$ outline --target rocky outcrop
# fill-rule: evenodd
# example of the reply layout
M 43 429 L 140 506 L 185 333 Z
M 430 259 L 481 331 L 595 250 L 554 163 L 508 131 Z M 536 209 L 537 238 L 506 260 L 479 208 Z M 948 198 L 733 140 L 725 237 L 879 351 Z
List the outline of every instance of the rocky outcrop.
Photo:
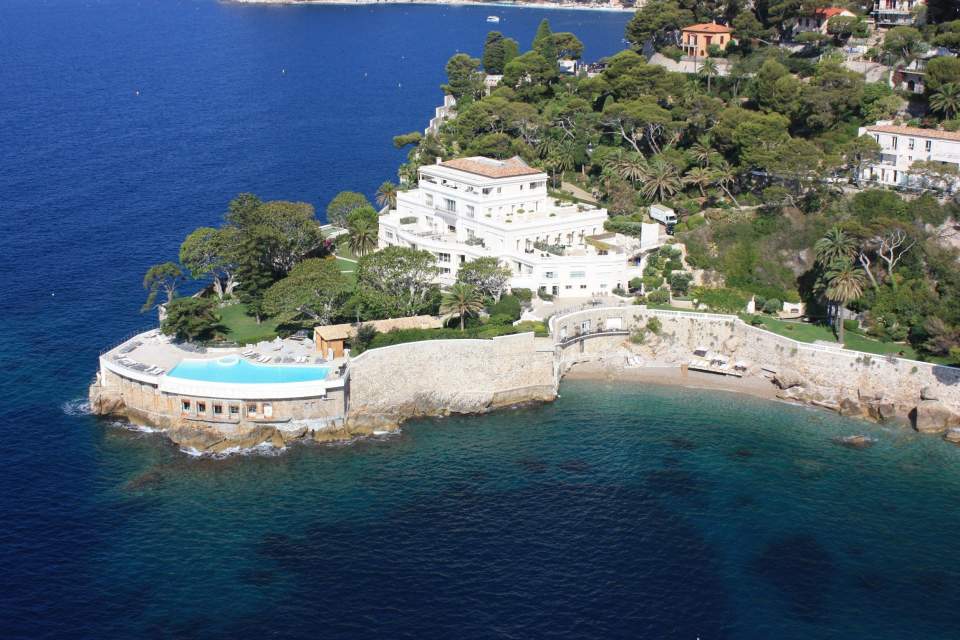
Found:
M 842 446 L 855 449 L 863 449 L 868 448 L 874 444 L 874 440 L 866 435 L 859 434 L 849 436 L 834 438 L 835 443 Z
M 911 420 L 915 429 L 922 433 L 944 433 L 951 427 L 960 426 L 960 415 L 955 414 L 952 410 L 938 400 L 930 399 L 922 399 L 911 413 Z
M 960 428 L 954 427 L 955 428 L 948 429 L 944 436 L 944 439 L 949 442 L 960 445 Z

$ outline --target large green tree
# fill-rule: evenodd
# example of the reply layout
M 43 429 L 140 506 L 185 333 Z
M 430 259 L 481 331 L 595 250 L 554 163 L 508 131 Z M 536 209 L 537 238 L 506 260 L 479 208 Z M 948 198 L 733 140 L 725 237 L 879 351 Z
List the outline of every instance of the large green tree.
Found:
M 421 251 L 406 247 L 391 246 L 360 258 L 357 267 L 357 289 L 359 300 L 365 310 L 380 317 L 404 317 L 420 314 L 430 309 L 431 291 L 435 289 L 433 281 L 438 272 L 434 255 L 427 251 Z
M 223 228 L 201 227 L 189 234 L 180 247 L 179 258 L 180 262 L 189 272 L 192 278 L 197 279 L 210 277 L 214 292 L 221 299 L 231 296 L 236 283 L 237 256 L 240 245 L 240 232 L 236 227 L 228 226 Z
M 317 324 L 329 324 L 342 316 L 344 306 L 351 292 L 351 284 L 340 271 L 336 260 L 315 258 L 306 260 L 297 265 L 286 277 L 272 285 L 264 294 L 263 309 L 266 313 L 282 322 L 289 322 L 305 317 Z
M 510 269 L 500 264 L 498 259 L 494 257 L 480 257 L 460 265 L 457 275 L 457 281 L 473 286 L 484 295 L 499 301 L 504 292 L 511 277 Z
M 482 64 L 486 73 L 498 75 L 503 73 L 505 62 L 505 52 L 503 42 L 504 38 L 503 34 L 497 31 L 492 31 L 487 34 L 482 57 Z
M 148 297 L 141 310 L 146 311 L 155 306 L 157 296 L 161 291 L 165 294 L 167 305 L 176 297 L 176 290 L 183 280 L 184 276 L 179 266 L 175 263 L 169 261 L 151 266 L 146 273 L 143 280 L 143 286 L 148 292 Z
M 217 332 L 223 329 L 220 323 L 220 317 L 215 300 L 210 298 L 196 297 L 182 297 L 174 300 L 166 305 L 164 319 L 161 324 L 161 331 L 166 335 L 174 336 L 178 339 L 191 341 L 195 340 L 212 338 Z
M 549 63 L 555 65 L 559 57 L 556 43 L 548 20 L 544 18 L 539 25 L 532 44 L 532 51 L 536 52 Z
M 679 44 L 680 28 L 695 23 L 695 17 L 692 11 L 683 7 L 675 0 L 648 0 L 635 14 L 626 27 L 625 37 L 634 49 L 641 49 L 645 43 L 652 40 L 655 45 L 666 44 Z
M 444 92 L 453 96 L 460 104 L 479 98 L 484 90 L 484 81 L 483 74 L 480 70 L 481 61 L 466 54 L 458 53 L 451 57 L 446 64 L 447 83 L 441 86 Z
M 331 200 L 326 209 L 326 215 L 328 223 L 344 228 L 346 228 L 348 217 L 351 212 L 359 208 L 372 206 L 365 196 L 359 193 L 351 191 L 341 191 Z

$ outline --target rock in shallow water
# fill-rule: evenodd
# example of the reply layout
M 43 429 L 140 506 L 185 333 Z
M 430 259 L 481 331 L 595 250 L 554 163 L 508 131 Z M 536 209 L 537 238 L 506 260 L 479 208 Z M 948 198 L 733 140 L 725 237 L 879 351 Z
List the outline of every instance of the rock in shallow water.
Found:
M 863 449 L 871 447 L 875 442 L 875 440 L 865 435 L 860 434 L 834 438 L 833 442 L 841 446 L 856 449 Z

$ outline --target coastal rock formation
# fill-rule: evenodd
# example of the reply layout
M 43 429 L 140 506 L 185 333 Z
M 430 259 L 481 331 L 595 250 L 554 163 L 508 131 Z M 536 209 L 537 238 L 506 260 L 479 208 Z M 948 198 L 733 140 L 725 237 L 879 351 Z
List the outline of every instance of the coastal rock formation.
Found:
M 860 449 L 868 448 L 874 444 L 874 440 L 871 438 L 865 435 L 858 434 L 849 436 L 834 438 L 835 443 L 849 448 Z
M 924 399 L 918 403 L 911 416 L 914 428 L 920 433 L 944 433 L 950 428 L 960 425 L 960 417 L 938 400 Z
M 944 439 L 949 442 L 960 445 L 960 428 L 955 427 L 948 430 L 944 436 Z

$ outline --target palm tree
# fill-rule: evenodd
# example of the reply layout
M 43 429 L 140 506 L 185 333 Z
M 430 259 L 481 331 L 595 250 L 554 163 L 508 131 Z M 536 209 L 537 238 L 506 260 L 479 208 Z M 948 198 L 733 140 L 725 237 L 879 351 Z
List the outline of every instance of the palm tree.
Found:
M 448 318 L 459 317 L 461 331 L 464 331 L 465 317 L 478 314 L 484 307 L 483 295 L 474 285 L 457 282 L 450 287 L 441 300 L 440 313 Z
M 725 160 L 723 160 L 713 168 L 713 177 L 714 181 L 728 197 L 733 202 L 736 207 L 740 207 L 739 203 L 730 191 L 730 187 L 737 182 L 737 174 L 734 168 Z
M 653 157 L 647 162 L 645 174 L 643 178 L 644 184 L 640 187 L 641 191 L 646 197 L 661 202 L 665 199 L 677 193 L 681 187 L 681 180 L 677 167 L 658 155 Z
M 695 161 L 702 166 L 706 167 L 709 164 L 712 157 L 716 152 L 712 147 L 712 138 L 708 133 L 699 137 L 696 142 L 691 145 L 690 151 Z
M 714 176 L 712 171 L 705 167 L 693 167 L 687 174 L 683 180 L 685 184 L 697 186 L 702 196 L 706 196 L 705 188 L 714 183 Z
M 376 201 L 381 208 L 389 206 L 392 209 L 396 208 L 398 186 L 390 181 L 386 181 L 381 184 L 376 193 Z
M 844 344 L 844 332 L 842 310 L 851 302 L 857 299 L 862 295 L 865 280 L 863 270 L 855 267 L 848 261 L 841 260 L 833 263 L 825 275 L 827 281 L 826 296 L 836 307 L 837 330 L 840 344 Z
M 576 150 L 574 146 L 567 142 L 559 142 L 550 146 L 543 161 L 545 166 L 551 173 L 554 186 L 557 187 L 557 178 L 558 174 L 562 177 L 563 173 L 569 170 L 575 169 L 576 163 Z
M 960 83 L 951 83 L 942 84 L 938 91 L 931 96 L 929 101 L 930 105 L 933 110 L 943 114 L 946 119 L 950 119 L 960 111 Z
M 349 234 L 349 245 L 352 252 L 357 256 L 361 256 L 365 255 L 377 247 L 379 227 L 377 222 L 364 217 L 357 216 L 354 220 L 351 221 L 348 228 Z
M 707 90 L 709 94 L 711 90 L 712 77 L 717 75 L 718 70 L 716 62 L 710 58 L 706 58 L 697 73 L 702 77 L 706 77 L 707 81 Z
M 646 160 L 641 154 L 629 152 L 620 154 L 612 166 L 616 173 L 622 178 L 635 184 L 639 180 L 643 179 L 647 172 L 647 164 Z
M 814 245 L 816 260 L 823 265 L 831 265 L 839 261 L 851 262 L 857 250 L 855 240 L 839 227 L 834 226 L 820 239 Z

